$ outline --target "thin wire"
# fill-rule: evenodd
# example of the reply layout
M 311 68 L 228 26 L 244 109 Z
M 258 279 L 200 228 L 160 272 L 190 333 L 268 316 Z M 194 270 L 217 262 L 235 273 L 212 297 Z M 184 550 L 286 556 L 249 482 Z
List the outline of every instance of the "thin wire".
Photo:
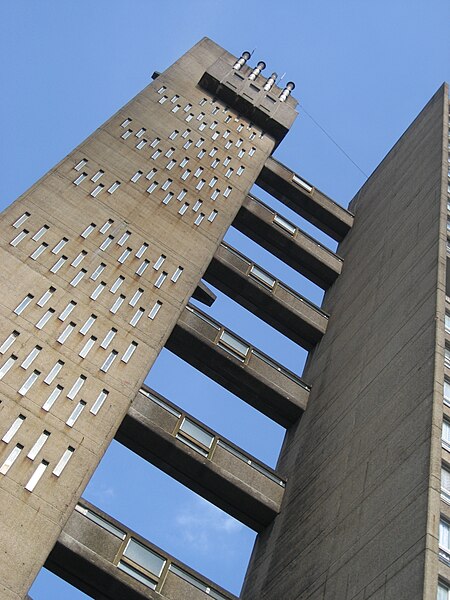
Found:
M 315 124 L 332 142 L 347 158 L 365 177 L 366 179 L 369 177 L 359 166 L 348 154 L 333 138 L 308 112 L 305 107 L 301 103 L 299 105 L 305 113 Z

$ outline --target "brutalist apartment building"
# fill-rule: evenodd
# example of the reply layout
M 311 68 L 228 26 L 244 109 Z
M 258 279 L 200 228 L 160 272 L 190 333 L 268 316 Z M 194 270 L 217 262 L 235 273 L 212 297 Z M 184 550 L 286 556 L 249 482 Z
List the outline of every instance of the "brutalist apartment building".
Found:
M 252 64 L 248 53 L 235 57 L 206 37 L 173 64 L 1 214 L 0 429 L 0 597 L 6 599 L 23 599 L 43 564 L 96 599 L 230 599 L 234 596 L 83 499 L 82 492 L 113 437 L 259 533 L 241 595 L 244 600 L 450 599 L 450 345 L 450 311 L 446 313 L 449 179 L 448 144 L 449 90 L 443 85 L 373 173 L 346 210 L 271 155 L 297 117 L 292 83 L 278 88 L 276 75 L 264 75 L 264 63 Z M 287 429 L 275 471 L 142 383 L 164 346 Z M 215 300 L 209 282 L 310 352 L 303 375 L 296 375 L 188 301 L 193 297 L 208 306 Z M 320 308 L 222 240 L 231 225 L 326 290 Z M 340 243 L 335 254 L 249 192 L 255 183 Z

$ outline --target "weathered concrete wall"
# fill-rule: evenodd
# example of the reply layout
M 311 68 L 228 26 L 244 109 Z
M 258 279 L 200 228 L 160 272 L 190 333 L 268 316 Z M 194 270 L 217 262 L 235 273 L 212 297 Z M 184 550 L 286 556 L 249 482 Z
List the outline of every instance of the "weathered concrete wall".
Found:
M 437 576 L 437 533 L 439 509 L 436 450 L 439 446 L 443 375 L 443 315 L 444 311 L 447 163 L 444 111 L 448 111 L 446 87 L 441 88 L 366 183 L 349 208 L 355 212 L 354 226 L 337 251 L 344 259 L 343 272 L 326 295 L 324 309 L 331 314 L 327 331 L 308 363 L 304 376 L 313 385 L 308 406 L 300 422 L 288 431 L 279 467 L 289 478 L 281 513 L 270 528 L 258 538 L 244 588 L 243 599 L 369 600 L 436 599 Z

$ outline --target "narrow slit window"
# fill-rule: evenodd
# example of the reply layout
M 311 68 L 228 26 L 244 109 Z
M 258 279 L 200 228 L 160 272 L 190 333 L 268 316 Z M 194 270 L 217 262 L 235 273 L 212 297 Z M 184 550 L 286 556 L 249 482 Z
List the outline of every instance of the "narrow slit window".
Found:
M 28 212 L 24 212 L 12 225 L 13 227 L 17 229 L 18 228 L 32 215 Z
M 211 135 L 213 141 L 215 141 L 219 136 L 220 138 L 220 133 L 219 131 L 215 131 L 212 136 Z
M 238 154 L 238 158 L 243 158 L 245 154 L 245 150 L 243 149 L 241 149 Z
M 189 104 L 186 104 L 183 110 L 185 112 L 187 112 L 192 108 L 192 104 L 188 103 Z
M 20 315 L 27 307 L 31 302 L 34 297 L 32 294 L 28 294 L 20 303 L 14 310 L 14 314 Z
M 133 354 L 137 348 L 138 347 L 138 343 L 134 341 L 132 342 L 131 342 L 121 359 L 122 362 L 127 363 L 128 363 Z
M 133 130 L 129 129 L 125 131 L 121 136 L 122 139 L 126 139 L 132 135 L 132 131 Z
M 180 215 L 184 215 L 185 214 L 189 207 L 189 203 L 187 203 L 185 202 L 180 208 L 178 212 Z
M 241 176 L 245 169 L 245 167 L 243 166 L 239 166 L 239 167 L 236 174 L 238 175 L 236 176 Z
M 162 302 L 158 301 L 156 301 L 154 305 L 150 311 L 148 317 L 152 320 L 155 318 L 160 309 L 162 305 Z
M 45 430 L 43 432 L 38 438 L 30 450 L 27 455 L 27 458 L 34 460 L 47 441 L 51 433 Z
M 141 128 L 136 132 L 135 136 L 138 138 L 141 138 L 144 134 L 146 131 L 146 129 L 145 128 Z
M 111 287 L 110 290 L 111 293 L 115 293 L 118 290 L 125 280 L 125 277 L 121 275 L 117 277 L 117 278 Z
M 0 474 L 5 475 L 13 465 L 17 459 L 23 449 L 24 448 L 22 444 L 17 444 L 10 453 L 7 457 L 3 463 L 0 468 Z
M 32 493 L 36 486 L 44 474 L 49 464 L 47 460 L 42 460 L 25 486 L 25 489 Z
M 82 172 L 73 182 L 73 184 L 77 186 L 79 185 L 86 179 L 88 175 L 86 172 Z
M 74 287 L 76 287 L 86 274 L 88 272 L 84 269 L 81 269 L 70 282 L 70 285 Z
M 175 130 L 170 134 L 169 139 L 173 140 L 178 136 L 179 132 L 178 130 Z
M 183 149 L 187 149 L 192 145 L 193 141 L 190 139 L 188 139 L 183 146 Z
M 205 217 L 204 213 L 200 213 L 196 218 L 194 222 L 195 225 L 198 226 L 199 226 L 204 219 Z
M 69 446 L 60 459 L 52 472 L 52 474 L 58 477 L 60 476 L 64 469 L 67 465 L 73 454 L 75 450 L 73 447 Z
M 172 159 L 172 161 L 171 159 L 167 165 L 166 164 L 166 169 L 168 170 L 172 170 L 175 166 L 176 165 L 176 161 Z
M 107 249 L 114 239 L 114 236 L 110 235 L 106 238 L 105 238 L 101 245 L 99 247 L 101 251 L 105 251 Z
M 42 346 L 36 345 L 29 353 L 25 359 L 23 361 L 20 366 L 25 370 L 30 367 L 32 363 L 37 357 L 42 350 Z
M 43 405 L 41 408 L 47 412 L 50 410 L 60 395 L 63 390 L 63 386 L 57 385 Z
M 87 254 L 87 251 L 83 250 L 82 250 L 73 261 L 72 260 L 71 266 L 76 267 L 80 264 Z
M 85 383 L 87 379 L 88 378 L 84 375 L 80 375 L 76 380 L 67 394 L 67 398 L 71 399 L 69 400 L 74 400 L 77 395 Z
M 184 168 L 188 163 L 190 158 L 186 157 L 180 162 L 180 168 Z
M 136 253 L 135 256 L 137 258 L 141 258 L 149 246 L 148 244 L 144 242 Z
M 64 322 L 67 317 L 68 317 L 75 307 L 77 303 L 74 301 L 70 301 L 63 311 L 61 313 L 58 318 L 60 320 Z
M 175 195 L 171 192 L 169 192 L 164 198 L 162 201 L 163 204 L 165 205 L 169 204 L 170 201 L 173 197 Z
M 41 297 L 37 302 L 38 307 L 44 307 L 45 305 L 52 296 L 56 291 L 56 288 L 52 287 L 50 287 Z
M 216 169 L 220 162 L 219 159 L 214 159 L 212 163 L 211 162 L 211 167 L 214 169 Z
M 187 194 L 187 190 L 183 188 L 179 193 L 177 197 L 177 200 L 181 201 L 186 195 Z
M 191 172 L 189 169 L 186 169 L 181 176 L 182 181 L 183 180 L 187 180 Z
M 74 425 L 81 414 L 83 410 L 86 405 L 86 402 L 82 400 L 81 399 L 67 420 L 66 423 L 67 426 L 72 427 Z
M 93 232 L 96 226 L 96 224 L 92 223 L 91 224 L 87 226 L 85 230 L 81 233 L 81 237 L 82 237 L 85 239 Z
M 130 306 L 134 307 L 137 303 L 141 297 L 144 292 L 144 290 L 140 288 L 138 288 L 138 289 L 134 294 L 130 300 L 129 303 Z
M 177 282 L 181 275 L 183 271 L 183 267 L 179 266 L 174 273 L 171 278 L 171 281 L 175 283 Z
M 226 179 L 227 178 L 230 178 L 233 172 L 233 169 L 231 168 L 229 168 L 225 174 Z
M 55 312 L 54 308 L 49 308 L 42 316 L 36 324 L 35 327 L 40 330 L 44 328 L 44 327 L 50 319 Z
M 73 331 L 76 325 L 74 322 L 70 322 L 65 328 L 58 338 L 57 337 L 57 342 L 63 345 Z
M 0 369 L 0 381 L 5 376 L 12 367 L 17 359 L 17 356 L 13 355 L 11 355 L 11 357 L 7 359 L 7 360 Z
M 88 354 L 94 345 L 97 340 L 96 336 L 91 336 L 84 345 L 82 349 L 80 350 L 79 355 L 82 359 L 86 358 Z
M 14 330 L 5 340 L 1 346 L 0 347 L 0 354 L 3 354 L 8 351 L 8 350 L 12 345 L 15 341 L 19 335 L 18 331 Z
M 113 363 L 118 354 L 117 350 L 112 350 L 108 357 L 107 358 L 104 362 L 100 369 L 103 372 L 107 372 Z
M 216 177 L 214 177 L 210 180 L 209 185 L 210 189 L 211 188 L 215 186 L 218 181 L 218 178 Z
M 201 180 L 197 183 L 196 188 L 197 190 L 201 190 L 205 184 L 206 182 L 207 181 L 203 179 L 199 179 Z
M 100 393 L 93 405 L 90 411 L 92 414 L 97 415 L 99 411 L 102 407 L 109 394 L 108 390 L 103 389 Z
M 30 256 L 31 259 L 33 260 L 37 260 L 42 253 L 48 248 L 48 244 L 44 242 L 45 243 L 40 244 Z
M 151 194 L 158 186 L 159 185 L 157 181 L 155 181 L 146 189 L 147 193 Z
M 119 264 L 123 264 L 130 255 L 132 251 L 132 249 L 128 247 L 122 252 L 122 253 L 118 259 Z
M 242 139 L 238 139 L 236 142 L 236 144 L 235 144 L 238 149 L 243 143 L 243 140 Z M 239 128 L 238 131 L 240 131 Z
M 175 104 L 174 103 L 179 99 L 179 95 L 174 95 L 171 99 L 171 103 Z
M 65 363 L 61 360 L 58 360 L 52 368 L 44 380 L 44 384 L 50 385 L 58 375 Z
M 160 138 L 156 137 L 158 138 L 156 138 L 151 142 L 150 147 L 155 148 L 160 142 L 161 141 Z
M 141 171 L 137 171 L 131 178 L 131 182 L 135 183 L 140 179 L 143 174 L 143 172 Z
M 226 130 L 223 135 L 224 140 L 225 139 L 228 138 L 231 132 L 230 130 Z
M 80 334 L 85 335 L 90 329 L 95 322 L 97 318 L 97 316 L 93 314 L 86 320 L 86 321 L 80 330 Z
M 175 151 L 175 149 L 174 147 L 170 147 L 165 153 L 165 156 L 169 158 L 170 158 Z
M 131 320 L 130 321 L 130 325 L 134 327 L 136 326 L 141 318 L 145 311 L 145 309 L 141 307 L 140 307 L 133 316 Z
M 189 135 L 191 133 L 191 129 L 187 128 L 183 133 L 181 137 L 184 139 L 186 139 Z
M 196 212 L 199 210 L 203 203 L 201 200 L 197 200 L 194 205 L 192 209 L 195 213 Z
M 196 142 L 195 147 L 200 147 L 204 144 L 205 140 L 202 138 L 201 138 Z
M 114 338 L 117 333 L 118 330 L 115 328 L 111 328 L 111 329 L 105 336 L 103 340 L 100 345 L 102 349 L 107 349 L 107 348 Z
M 229 197 L 230 193 L 231 193 L 232 189 L 229 185 L 225 190 L 223 194 L 225 198 Z
M 9 443 L 22 425 L 26 418 L 23 414 L 19 414 L 19 416 L 17 417 L 1 439 L 4 443 Z
M 164 282 L 167 277 L 168 273 L 164 271 L 158 276 L 158 277 L 153 286 L 160 289 Z
M 118 181 L 116 181 L 108 188 L 107 192 L 110 194 L 112 194 L 120 187 L 121 183 Z
M 208 218 L 208 222 L 213 222 L 216 217 L 218 213 L 218 211 L 213 209 Z
M 161 189 L 165 191 L 169 188 L 172 183 L 172 181 L 171 179 L 167 179 L 163 184 L 161 187 Z
M 220 191 L 219 189 L 215 189 L 212 193 L 211 195 L 211 199 L 213 200 L 217 200 L 215 199 L 220 195 Z
M 104 171 L 100 169 L 95 173 L 91 179 L 92 182 L 96 182 L 103 176 L 104 172 Z
M 36 232 L 32 238 L 33 241 L 39 241 L 44 234 L 49 230 L 49 226 L 48 225 L 44 225 Z
M 106 287 L 106 283 L 102 281 L 95 289 L 92 293 L 90 297 L 93 300 L 97 300 L 97 299 L 105 288 Z
M 153 270 L 154 268 L 157 272 L 164 262 L 166 258 L 166 256 L 162 254 L 156 261 L 154 265 L 153 266 Z
M 57 273 L 65 263 L 67 260 L 67 256 L 63 256 L 65 255 L 61 256 L 55 264 L 51 267 L 50 272 L 55 273 Z
M 207 126 L 207 123 L 206 122 L 202 122 L 198 127 L 199 131 L 203 131 Z
M 135 273 L 139 276 L 142 276 L 145 271 L 148 267 L 150 263 L 150 261 L 146 259 L 145 259 L 138 268 Z
M 29 231 L 29 230 L 24 229 L 10 241 L 10 245 L 14 247 L 15 247 L 20 244 L 21 241 L 28 235 Z
M 140 150 L 145 147 L 146 143 L 147 145 L 147 140 L 145 139 L 141 139 L 136 146 L 136 149 Z
M 251 147 L 251 149 L 249 151 L 249 157 L 251 157 L 255 154 L 256 150 L 256 148 L 255 147 Z
M 104 263 L 100 263 L 100 264 L 94 271 L 91 275 L 90 278 L 91 280 L 96 281 L 101 274 L 105 269 L 106 268 L 106 264 Z
M 38 378 L 40 376 L 41 372 L 37 370 L 34 370 L 29 376 L 22 386 L 18 391 L 19 395 L 25 396 L 34 384 Z
M 126 297 L 123 295 L 119 295 L 119 297 L 117 297 L 112 306 L 110 309 L 110 312 L 115 315 L 124 301 Z
M 201 177 L 200 176 L 203 172 L 204 171 L 203 167 L 198 167 L 195 172 L 194 175 L 195 178 Z
M 91 193 L 90 195 L 93 197 L 95 197 L 103 190 L 104 186 L 103 184 L 99 184 Z
M 132 121 L 132 119 L 131 118 L 127 118 L 121 123 L 121 127 L 124 128 L 128 126 Z
M 99 231 L 101 234 L 105 234 L 110 228 L 114 222 L 112 219 L 109 219 L 109 220 L 105 222 L 103 226 L 101 227 Z
M 210 157 L 214 157 L 215 155 L 218 151 L 217 147 L 214 147 L 210 150 L 209 155 Z

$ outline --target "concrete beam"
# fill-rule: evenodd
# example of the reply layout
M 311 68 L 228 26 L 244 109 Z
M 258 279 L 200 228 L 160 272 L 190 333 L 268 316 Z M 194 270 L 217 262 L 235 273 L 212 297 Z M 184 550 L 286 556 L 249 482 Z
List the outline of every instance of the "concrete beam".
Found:
M 219 600 L 238 600 L 234 596 L 175 559 L 93 505 L 82 499 L 67 522 L 57 542 L 45 563 L 45 567 L 83 592 L 98 600 L 143 600 L 148 599 L 159 600 L 163 599 L 172 600 L 204 600 L 208 595 Z
M 287 167 L 272 157 L 269 157 L 264 166 L 256 182 L 259 186 L 337 241 L 342 241 L 352 226 L 354 218 L 352 214 Z
M 116 434 L 115 439 L 174 478 L 248 526 L 257 531 L 264 529 L 278 515 L 286 481 L 269 467 L 261 463 L 228 440 L 224 438 L 150 388 L 144 386 L 136 396 Z
M 192 296 L 194 299 L 210 307 L 215 301 L 217 297 L 204 283 L 205 282 L 200 281 L 195 290 Z
M 273 210 L 254 196 L 249 194 L 246 198 L 234 221 L 233 226 L 319 286 L 326 290 L 331 286 L 341 272 L 343 260 L 330 250 Z
M 315 305 L 267 272 L 228 244 L 222 243 L 219 247 L 204 275 L 204 279 L 285 335 L 308 350 L 312 349 L 320 340 L 326 330 L 328 322 L 328 315 Z
M 304 413 L 311 388 L 302 379 L 252 346 L 247 342 L 198 309 L 188 305 L 182 313 L 166 344 L 168 349 L 213 379 L 264 414 L 285 427 L 292 425 Z

